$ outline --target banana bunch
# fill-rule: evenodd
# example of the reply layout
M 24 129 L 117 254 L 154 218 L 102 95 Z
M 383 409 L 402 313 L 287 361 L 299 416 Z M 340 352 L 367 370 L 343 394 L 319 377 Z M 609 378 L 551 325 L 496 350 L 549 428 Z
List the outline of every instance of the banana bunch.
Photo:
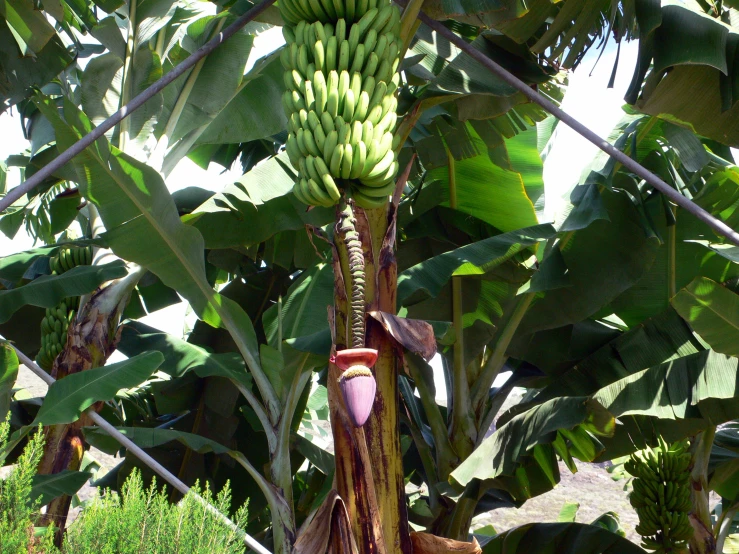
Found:
M 41 348 L 36 357 L 37 364 L 42 368 L 48 371 L 52 369 L 54 361 L 64 348 L 69 324 L 73 319 L 79 304 L 79 297 L 65 299 L 53 308 L 47 308 L 45 316 L 41 322 Z M 79 265 L 90 265 L 92 261 L 92 247 L 62 247 L 55 256 L 50 259 L 50 266 L 53 274 L 61 274 Z
M 669 446 L 660 436 L 660 447 L 656 450 L 650 448 L 633 454 L 624 467 L 631 474 L 635 477 L 630 501 L 640 520 L 635 529 L 642 537 L 642 546 L 659 554 L 683 552 L 687 547 L 687 542 L 693 535 L 693 529 L 688 518 L 688 513 L 691 509 L 690 489 L 689 482 L 692 457 L 688 451 L 688 441 L 684 440 Z
M 394 131 L 397 120 L 397 99 L 395 95 L 399 85 L 398 67 L 401 44 L 399 39 L 400 13 L 388 0 L 281 0 L 281 9 L 286 21 L 296 24 L 283 26 L 283 31 L 287 44 L 281 55 L 286 89 L 282 100 L 288 120 L 288 135 L 286 149 L 292 165 L 298 170 L 298 179 L 293 190 L 296 197 L 305 204 L 330 207 L 338 202 L 344 189 L 349 187 L 357 204 L 365 209 L 384 206 L 394 188 L 394 181 L 398 168 Z
M 41 320 L 41 348 L 36 358 L 37 364 L 42 368 L 48 371 L 52 369 L 54 361 L 64 348 L 69 324 L 74 317 L 78 306 L 79 298 L 67 298 L 53 308 L 47 308 L 45 317 Z
M 79 265 L 90 265 L 92 261 L 92 247 L 61 247 L 56 256 L 52 257 L 50 261 L 50 266 L 52 270 L 52 274 L 61 274 Z

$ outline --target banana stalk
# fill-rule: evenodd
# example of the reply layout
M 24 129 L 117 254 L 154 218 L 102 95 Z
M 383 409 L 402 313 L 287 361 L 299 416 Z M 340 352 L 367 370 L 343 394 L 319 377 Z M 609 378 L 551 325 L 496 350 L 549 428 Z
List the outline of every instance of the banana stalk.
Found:
M 111 283 L 93 293 L 70 326 L 63 351 L 55 360 L 51 376 L 58 380 L 71 374 L 103 366 L 115 347 L 118 337 L 118 326 L 121 314 L 135 285 L 146 271 L 137 265 L 127 276 Z M 78 471 L 86 448 L 81 429 L 92 424 L 88 416 L 84 415 L 77 421 L 70 424 L 48 426 L 44 428 L 45 446 L 38 470 L 38 474 L 55 474 L 65 470 Z M 40 523 L 45 526 L 53 524 L 58 526 L 56 544 L 60 546 L 71 500 L 70 496 L 60 496 L 50 503 Z M 101 404 L 96 404 L 92 409 L 100 410 Z
M 373 368 L 377 383 L 377 391 L 372 413 L 364 427 L 354 427 L 349 419 L 337 383 L 341 372 L 334 364 L 330 365 L 328 383 L 330 416 L 335 448 L 336 472 L 336 488 L 346 505 L 353 531 L 360 553 L 385 552 L 389 554 L 406 554 L 411 552 L 404 491 L 404 485 L 399 437 L 398 391 L 397 378 L 403 357 L 381 327 L 370 320 L 367 325 L 366 346 L 378 350 L 378 360 Z M 395 208 L 388 213 L 386 209 L 363 210 L 355 208 L 356 226 L 365 256 L 365 299 L 368 309 L 396 313 L 397 269 L 393 252 Z M 349 345 L 350 312 L 347 291 L 352 289 L 346 245 L 337 239 L 334 252 L 335 300 L 333 318 L 336 348 L 340 350 Z
M 690 476 L 691 501 L 692 505 L 690 516 L 690 522 L 694 530 L 694 535 L 689 542 L 690 554 L 716 554 L 716 540 L 712 530 L 709 500 L 708 477 L 708 466 L 712 447 L 715 435 L 715 427 L 710 427 L 695 437 L 691 444 L 691 449 L 694 464 Z

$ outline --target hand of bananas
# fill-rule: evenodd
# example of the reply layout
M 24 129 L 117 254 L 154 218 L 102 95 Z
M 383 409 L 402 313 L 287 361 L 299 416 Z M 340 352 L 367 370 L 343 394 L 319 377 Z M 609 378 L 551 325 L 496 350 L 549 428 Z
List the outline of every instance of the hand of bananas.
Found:
M 54 360 L 64 348 L 68 327 L 74 316 L 79 304 L 79 297 L 65 299 L 53 308 L 47 308 L 45 317 L 41 320 L 41 348 L 36 357 L 36 363 L 42 368 L 48 371 L 52 369 Z M 90 265 L 92 261 L 92 247 L 61 247 L 55 256 L 50 259 L 50 266 L 53 274 L 61 274 L 79 265 Z
M 357 204 L 364 208 L 383 207 L 394 188 L 394 181 L 398 168 L 393 133 L 397 119 L 397 101 L 395 94 L 399 84 L 398 66 L 401 44 L 399 39 L 400 13 L 388 0 L 280 0 L 280 8 L 287 25 L 282 29 L 287 43 L 281 57 L 287 90 L 282 99 L 288 119 L 287 154 L 299 174 L 293 192 L 300 201 L 309 205 L 331 207 L 339 201 L 342 189 L 349 187 Z
M 687 542 L 693 535 L 693 529 L 688 518 L 688 512 L 692 509 L 689 483 L 692 458 L 688 451 L 688 441 L 684 440 L 669 446 L 660 436 L 660 447 L 656 450 L 650 448 L 633 454 L 628 462 L 624 465 L 625 469 L 635 477 L 630 501 L 638 514 L 639 522 L 635 529 L 643 538 L 642 546 L 659 554 L 683 552 L 687 547 Z

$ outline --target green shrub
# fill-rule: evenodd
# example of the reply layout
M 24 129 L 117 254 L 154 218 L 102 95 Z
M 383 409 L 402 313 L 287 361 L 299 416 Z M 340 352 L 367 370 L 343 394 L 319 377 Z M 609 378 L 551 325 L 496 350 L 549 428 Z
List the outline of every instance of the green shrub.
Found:
M 93 501 L 70 527 L 66 536 L 64 552 L 71 554 L 228 554 L 245 552 L 244 543 L 235 532 L 222 523 L 189 493 L 177 506 L 170 504 L 164 491 L 157 491 L 155 483 L 146 491 L 139 473 L 135 471 L 126 481 L 120 495 L 108 491 Z M 230 506 L 230 490 L 226 486 L 214 501 L 207 486 L 202 496 L 222 513 L 228 513 Z M 245 506 L 236 512 L 235 523 L 241 527 L 246 523 L 247 511 Z M 199 495 L 197 485 L 192 491 Z
M 13 469 L 5 479 L 0 479 L 0 554 L 24 554 L 31 552 L 50 554 L 57 551 L 53 545 L 53 529 L 40 530 L 39 536 L 34 537 L 34 522 L 38 514 L 39 504 L 30 502 L 32 480 L 43 452 L 43 436 L 40 430 L 30 440 Z M 0 451 L 5 447 L 9 431 L 9 420 L 0 421 Z
M 245 549 L 243 541 L 237 533 L 222 522 L 196 499 L 194 494 L 201 494 L 197 485 L 177 505 L 169 504 L 165 491 L 156 489 L 156 482 L 145 490 L 140 472 L 134 471 L 124 484 L 120 494 L 107 491 L 93 499 L 66 532 L 62 553 L 67 554 L 218 554 L 244 553 Z M 6 479 L 0 479 L 0 554 L 60 554 L 53 544 L 53 528 L 34 529 L 34 524 L 39 514 L 39 502 L 30 502 L 32 482 L 43 451 L 43 434 L 39 432 L 32 437 Z M 230 507 L 230 490 L 228 484 L 214 499 L 207 485 L 202 497 L 222 513 L 228 514 Z M 247 519 L 247 505 L 236 511 L 234 521 L 239 528 L 245 527 Z M 6 444 L 10 424 L 0 421 L 0 452 Z

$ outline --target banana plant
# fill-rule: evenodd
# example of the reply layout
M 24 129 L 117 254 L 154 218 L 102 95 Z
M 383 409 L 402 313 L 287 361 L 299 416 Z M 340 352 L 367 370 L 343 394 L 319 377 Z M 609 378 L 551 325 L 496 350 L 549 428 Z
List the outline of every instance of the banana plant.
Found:
M 270 24 L 283 24 L 276 9 L 236 35 L 0 218 L 1 229 L 12 236 L 23 225 L 48 246 L 0 260 L 2 336 L 38 350 L 42 312 L 70 296 L 89 295 L 84 314 L 96 309 L 97 288 L 118 278 L 124 283 L 97 335 L 106 337 L 86 375 L 116 347 L 132 358 L 150 350 L 165 355 L 145 371 L 131 371 L 124 392 L 97 390 L 100 411 L 183 479 L 233 480 L 237 505 L 250 496 L 250 530 L 279 552 L 439 552 L 515 552 L 524 547 L 561 552 L 641 552 L 607 526 L 570 523 L 526 525 L 485 539 L 469 534 L 474 515 L 499 506 L 517 506 L 557 485 L 560 459 L 574 472 L 577 462 L 618 458 L 657 442 L 691 437 L 696 449 L 693 482 L 696 523 L 726 543 L 732 506 L 715 525 L 706 507 L 710 482 L 730 496 L 731 464 L 716 476 L 709 461 L 716 425 L 739 417 L 727 383 L 736 381 L 732 315 L 736 263 L 734 250 L 618 165 L 598 157 L 570 194 L 570 203 L 552 224 L 541 219 L 544 194 L 541 155 L 552 134 L 547 115 L 415 19 L 421 4 L 413 1 L 400 22 L 404 51 L 398 97 L 400 178 L 392 204 L 357 210 L 352 215 L 325 207 L 307 209 L 292 192 L 297 177 L 284 146 L 289 125 L 280 102 L 284 89 L 280 46 L 244 73 L 253 43 Z M 619 38 L 640 35 L 643 49 L 634 87 L 637 91 L 652 60 L 655 66 L 635 107 L 660 118 L 629 112 L 610 140 L 715 215 L 732 224 L 737 173 L 724 144 L 734 144 L 730 115 L 683 117 L 708 139 L 668 119 L 684 115 L 669 104 L 684 88 L 663 86 L 691 69 L 678 47 L 650 52 L 650 37 L 680 31 L 683 18 L 699 23 L 706 37 L 735 35 L 717 16 L 735 13 L 730 6 L 708 15 L 692 8 L 666 6 L 650 11 L 617 3 L 566 2 L 476 7 L 428 0 L 422 8 L 442 19 L 480 50 L 556 101 L 563 95 L 561 67 L 575 67 L 605 26 Z M 0 14 L 16 30 L 38 24 L 39 35 L 12 33 L 10 46 L 43 62 L 33 72 L 21 57 L 10 66 L 25 84 L 2 94 L 7 105 L 19 104 L 33 149 L 15 160 L 30 175 L 223 29 L 244 7 L 239 3 L 217 6 L 169 0 L 135 2 L 99 4 L 104 16 L 90 5 L 41 6 L 59 23 L 52 33 L 20 0 Z M 376 399 L 366 426 L 357 428 L 343 401 L 338 368 L 330 357 L 352 343 L 352 272 L 348 232 L 356 232 L 365 258 L 365 345 L 378 350 Z M 54 275 L 48 263 L 72 222 L 97 211 L 106 230 L 92 241 L 136 269 L 128 278 L 120 261 Z M 37 419 L 109 451 L 118 451 L 72 409 L 70 417 L 56 417 L 59 393 L 76 405 L 71 374 L 39 408 L 15 398 L 12 411 L 23 424 Z M 185 156 L 204 166 L 241 164 L 245 175 L 218 194 L 196 189 L 169 194 L 166 177 Z M 135 321 L 182 296 L 199 320 L 184 336 L 172 336 Z M 304 413 L 327 411 L 334 443 L 331 454 L 307 438 Z M 438 347 L 448 398 L 439 404 L 429 361 Z M 501 407 L 515 385 L 531 389 L 523 402 L 501 415 Z M 129 456 L 105 482 L 114 486 L 136 465 Z M 0 390 L 16 373 L 11 359 L 0 370 Z M 404 490 L 409 483 L 426 491 L 410 504 Z M 721 68 L 719 49 L 698 68 Z M 83 339 L 80 315 L 66 344 Z M 99 49 L 83 67 L 72 56 Z M 54 363 L 63 368 L 75 352 L 68 348 Z M 103 47 L 80 42 L 86 31 Z M 33 334 L 23 333 L 19 322 L 33 322 Z

